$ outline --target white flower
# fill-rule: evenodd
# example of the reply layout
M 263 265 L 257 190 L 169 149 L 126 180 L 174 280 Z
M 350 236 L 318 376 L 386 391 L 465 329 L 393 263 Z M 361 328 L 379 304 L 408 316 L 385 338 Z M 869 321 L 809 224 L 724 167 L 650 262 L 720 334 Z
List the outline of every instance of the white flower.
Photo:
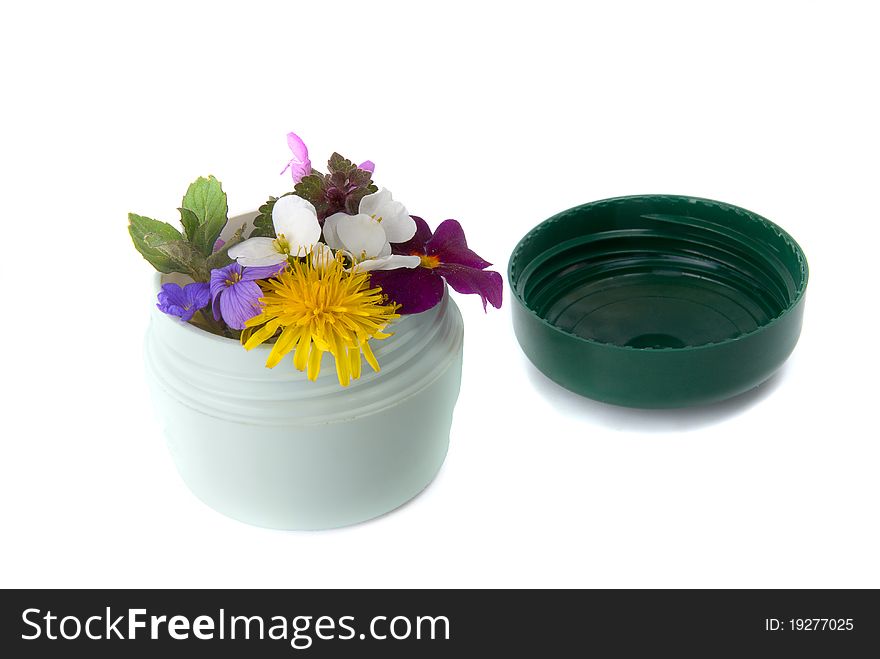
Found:
M 320 271 L 324 271 L 336 258 L 332 249 L 322 242 L 318 242 L 313 247 L 311 251 L 311 261 L 315 268 Z
M 393 200 L 390 191 L 383 189 L 378 192 L 363 197 L 359 205 L 358 214 L 352 215 L 337 213 L 325 219 L 324 226 L 324 239 L 329 246 L 336 250 L 344 250 L 351 255 L 360 270 L 389 270 L 403 267 L 410 268 L 417 267 L 420 263 L 419 257 L 396 255 L 392 255 L 391 243 L 403 243 L 415 236 L 416 226 L 406 209 L 401 203 Z
M 421 260 L 419 256 L 399 255 L 390 255 L 376 258 L 363 260 L 356 265 L 358 271 L 385 270 L 391 270 L 399 268 L 414 268 L 420 266 Z
M 277 238 L 263 237 L 251 238 L 229 249 L 228 254 L 243 266 L 266 266 L 286 262 L 289 256 L 301 257 L 307 255 L 320 240 L 321 229 L 314 206 L 309 202 L 296 195 L 289 195 L 280 198 L 275 202 L 271 216 Z

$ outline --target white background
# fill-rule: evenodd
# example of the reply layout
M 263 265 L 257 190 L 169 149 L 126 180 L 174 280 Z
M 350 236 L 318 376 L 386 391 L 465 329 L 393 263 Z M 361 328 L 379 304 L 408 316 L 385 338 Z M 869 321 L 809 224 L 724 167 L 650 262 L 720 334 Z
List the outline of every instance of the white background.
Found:
M 498 587 L 847 587 L 880 586 L 880 453 L 876 416 L 878 385 L 878 202 L 880 131 L 878 20 L 869 2 L 607 3 L 337 2 L 329 3 L 18 3 L 5 7 L 0 27 L 3 99 L 0 109 L 3 424 L 0 463 L 0 586 Z M 292 129 L 305 137 L 317 166 L 332 150 L 377 163 L 376 179 L 433 226 L 449 216 L 462 221 L 472 247 L 502 270 L 518 237 L 550 214 L 585 201 L 623 194 L 658 192 L 698 195 L 739 204 L 779 222 L 801 243 L 812 266 L 804 330 L 796 351 L 780 374 L 756 391 L 722 404 L 686 411 L 633 411 L 583 400 L 547 381 L 521 355 L 511 330 L 509 303 L 485 316 L 477 298 L 458 298 L 466 320 L 465 374 L 447 462 L 432 486 L 402 509 L 374 521 L 332 532 L 288 533 L 248 527 L 209 510 L 187 491 L 174 470 L 147 397 L 141 351 L 151 301 L 150 268 L 133 250 L 125 230 L 128 210 L 172 221 L 186 185 L 200 174 L 222 179 L 233 212 L 245 211 L 291 186 L 278 172 L 289 157 L 284 135 Z

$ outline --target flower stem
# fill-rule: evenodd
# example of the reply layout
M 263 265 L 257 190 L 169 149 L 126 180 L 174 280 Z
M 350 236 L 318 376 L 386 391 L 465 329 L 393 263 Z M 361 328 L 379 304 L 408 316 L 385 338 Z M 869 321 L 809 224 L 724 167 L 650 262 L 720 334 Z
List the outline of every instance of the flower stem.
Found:
M 214 319 L 213 314 L 209 309 L 202 309 L 201 314 L 210 331 L 221 336 L 225 335 L 224 326 L 218 321 Z

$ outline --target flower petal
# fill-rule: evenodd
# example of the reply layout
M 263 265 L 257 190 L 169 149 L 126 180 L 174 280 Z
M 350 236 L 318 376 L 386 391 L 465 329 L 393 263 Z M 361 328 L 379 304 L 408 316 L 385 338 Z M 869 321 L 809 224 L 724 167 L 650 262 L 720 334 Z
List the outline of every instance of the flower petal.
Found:
M 386 235 L 379 223 L 368 215 L 358 214 L 359 215 L 348 216 L 337 222 L 336 227 L 337 234 L 344 247 L 359 259 L 374 257 L 382 251 L 386 242 Z
M 300 182 L 304 177 L 309 175 L 312 172 L 310 160 L 303 164 L 296 163 L 292 160 L 286 164 L 284 169 L 279 173 L 283 175 L 290 168 L 292 178 L 294 183 Z
M 257 267 L 278 264 L 287 260 L 287 255 L 280 253 L 275 246 L 275 239 L 268 237 L 255 237 L 244 241 L 230 248 L 228 252 L 229 257 L 235 259 L 241 266 Z
M 379 217 L 380 215 L 380 210 L 392 200 L 391 192 L 384 188 L 375 193 L 369 194 L 364 196 L 359 203 L 359 213 Z
M 222 318 L 220 306 L 220 296 L 212 298 L 212 305 L 211 303 L 213 317 L 215 321 L 220 321 Z
M 482 270 L 462 265 L 445 263 L 441 263 L 433 272 L 443 276 L 449 285 L 459 293 L 480 295 L 485 311 L 487 302 L 496 308 L 500 308 L 502 303 L 503 280 L 498 272 Z
M 254 281 L 240 281 L 225 289 L 220 296 L 220 311 L 223 319 L 229 327 L 240 330 L 244 328 L 247 320 L 259 314 L 261 310 L 259 299 L 263 295 L 260 288 Z
M 402 306 L 398 313 L 405 314 L 419 313 L 430 309 L 441 301 L 444 291 L 443 277 L 437 276 L 436 271 L 423 268 L 399 268 L 394 270 L 371 272 L 371 283 L 380 287 L 389 299 Z
M 416 231 L 412 238 L 405 242 L 394 244 L 391 246 L 394 254 L 426 254 L 426 244 L 432 238 L 432 233 L 428 225 L 425 220 L 417 216 L 410 216 L 416 225 Z
M 375 165 L 372 161 L 368 160 L 359 164 L 357 167 L 362 170 L 367 171 L 374 174 L 375 169 Z
M 184 305 L 184 299 L 183 288 L 179 285 L 175 283 L 164 283 L 158 294 L 158 307 L 166 313 L 169 312 L 164 310 L 162 305 L 180 307 Z
M 408 241 L 414 236 L 416 229 L 415 224 L 402 203 L 394 201 L 389 190 L 383 188 L 377 192 L 363 197 L 359 205 L 359 213 L 368 215 L 379 221 L 386 235 L 386 239 L 391 243 L 399 243 Z
M 426 244 L 426 254 L 439 257 L 441 263 L 448 263 L 457 264 L 480 270 L 484 269 L 492 265 L 468 248 L 463 230 L 459 222 L 453 219 L 449 219 L 442 222 L 437 228 L 432 237 Z
M 300 164 L 304 164 L 309 159 L 308 154 L 308 148 L 300 137 L 294 132 L 287 133 L 287 139 L 288 145 L 291 150 L 293 157 L 292 161 Z
M 282 271 L 286 266 L 286 262 L 267 266 L 245 267 L 241 276 L 241 281 L 251 281 L 271 278 L 272 277 Z
M 193 313 L 204 308 L 209 304 L 211 297 L 210 287 L 208 283 L 202 282 L 195 282 L 185 285 L 182 291 L 184 296 L 186 305 Z
M 283 174 L 290 168 L 292 178 L 295 183 L 299 182 L 303 177 L 311 174 L 311 163 L 308 156 L 308 150 L 305 144 L 299 136 L 292 132 L 287 135 L 288 145 L 292 152 L 292 157 L 280 174 Z
M 186 321 L 190 320 L 196 309 L 188 308 L 187 299 L 185 288 L 181 288 L 178 284 L 170 283 L 165 283 L 159 291 L 157 298 L 157 308 L 166 314 L 177 317 L 182 321 Z
M 302 332 L 302 328 L 295 325 L 287 325 L 283 330 L 274 345 L 266 362 L 266 368 L 274 368 L 291 350 L 295 348 L 296 342 Z
M 243 267 L 236 262 L 222 268 L 212 269 L 210 277 L 210 290 L 212 302 L 212 308 L 214 319 L 219 321 L 221 318 L 221 313 L 219 301 L 221 294 L 230 286 L 227 282 L 233 280 L 235 275 L 241 275 L 243 271 Z
M 324 351 L 315 342 L 311 347 L 308 357 L 307 372 L 307 378 L 312 381 L 316 381 L 320 371 L 323 353 Z
M 409 241 L 415 235 L 416 227 L 414 220 L 404 210 L 404 214 L 388 217 L 383 217 L 381 225 L 384 230 L 389 243 L 401 243 Z
M 344 213 L 340 212 L 327 217 L 324 222 L 323 231 L 324 242 L 331 248 L 335 250 L 343 249 L 344 246 L 338 235 L 337 228 L 339 222 L 351 216 Z
M 391 255 L 378 258 L 368 259 L 356 264 L 356 271 L 392 270 L 400 268 L 416 268 L 421 264 L 421 259 L 417 256 Z
M 320 240 L 321 229 L 315 208 L 310 202 L 296 195 L 288 195 L 278 199 L 274 204 L 272 215 L 274 228 L 277 236 L 284 236 L 290 244 L 291 255 L 302 256 L 316 243 Z
M 312 249 L 310 254 L 312 263 L 317 270 L 323 271 L 336 259 L 332 249 L 325 244 L 318 242 Z

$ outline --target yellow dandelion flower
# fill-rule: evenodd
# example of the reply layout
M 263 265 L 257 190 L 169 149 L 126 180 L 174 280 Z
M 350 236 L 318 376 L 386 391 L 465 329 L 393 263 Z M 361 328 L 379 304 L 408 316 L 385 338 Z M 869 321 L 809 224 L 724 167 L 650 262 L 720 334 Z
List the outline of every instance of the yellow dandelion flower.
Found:
M 369 339 L 385 339 L 391 335 L 383 332 L 390 321 L 399 317 L 396 312 L 399 306 L 387 301 L 380 288 L 371 288 L 369 274 L 365 272 L 346 272 L 339 259 L 316 264 L 309 258 L 294 263 L 273 278 L 262 283 L 264 295 L 260 300 L 263 307 L 261 314 L 247 321 L 241 340 L 246 350 L 250 350 L 271 338 L 281 329 L 265 365 L 273 369 L 289 352 L 294 352 L 293 362 L 298 371 L 306 370 L 309 380 L 318 378 L 323 352 L 329 352 L 334 356 L 338 380 L 342 386 L 348 386 L 351 380 L 360 378 L 362 353 L 374 371 L 379 371 L 379 365 L 369 345 Z

